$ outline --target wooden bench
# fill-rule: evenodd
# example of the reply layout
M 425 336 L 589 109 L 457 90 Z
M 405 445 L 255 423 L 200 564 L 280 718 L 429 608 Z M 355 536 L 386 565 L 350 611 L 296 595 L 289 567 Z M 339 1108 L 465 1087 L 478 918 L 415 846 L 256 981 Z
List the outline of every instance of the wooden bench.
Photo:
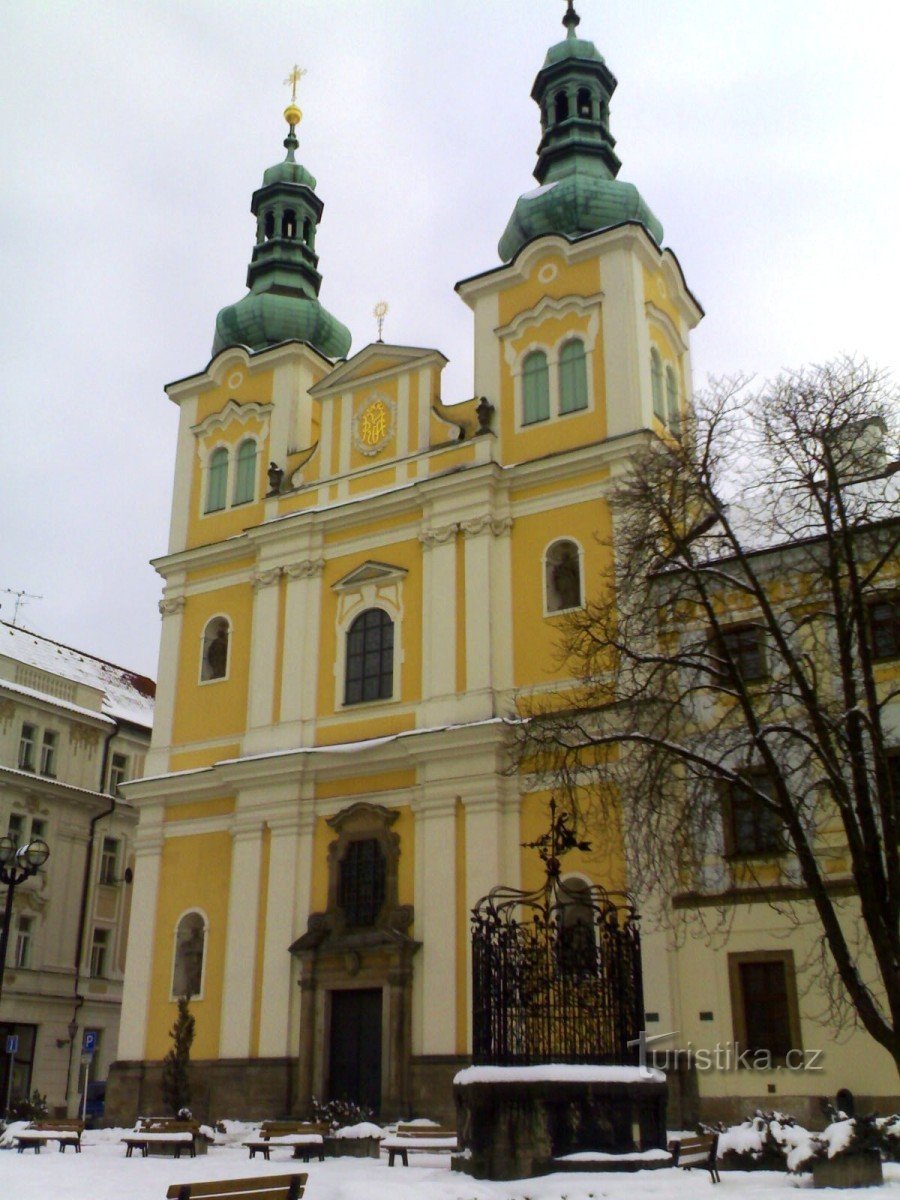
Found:
M 239 1196 L 241 1200 L 302 1200 L 308 1176 L 304 1173 L 214 1181 L 171 1185 L 167 1192 L 167 1200 L 232 1200 Z
M 717 1166 L 718 1134 L 702 1134 L 691 1138 L 686 1138 L 670 1143 L 668 1149 L 672 1153 L 674 1165 L 686 1170 L 696 1167 L 709 1171 L 713 1183 L 721 1182 Z
M 29 1147 L 34 1149 L 35 1153 L 39 1153 L 42 1146 L 51 1141 L 58 1141 L 59 1151 L 64 1152 L 68 1145 L 74 1146 L 76 1153 L 81 1153 L 81 1138 L 84 1128 L 83 1121 L 75 1119 L 59 1119 L 34 1122 L 15 1136 L 19 1154 Z
M 172 1118 L 150 1118 L 145 1121 L 141 1121 L 134 1131 L 121 1139 L 126 1146 L 126 1157 L 132 1157 L 134 1149 L 140 1149 L 142 1157 L 147 1158 L 151 1144 L 169 1146 L 173 1148 L 175 1158 L 180 1158 L 183 1149 L 187 1148 L 191 1157 L 196 1157 L 195 1138 L 200 1136 L 199 1126 L 196 1122 L 179 1120 Z
M 279 1120 L 264 1121 L 256 1137 L 243 1143 L 249 1150 L 249 1157 L 253 1159 L 257 1153 L 261 1153 L 266 1161 L 270 1161 L 270 1152 L 272 1148 L 283 1147 L 291 1147 L 293 1151 L 292 1157 L 308 1162 L 314 1153 L 320 1161 L 324 1161 L 324 1138 L 330 1131 L 330 1126 L 326 1123 Z
M 389 1166 L 394 1166 L 396 1157 L 400 1157 L 404 1166 L 408 1166 L 408 1152 L 427 1153 L 451 1152 L 458 1149 L 457 1132 L 453 1130 L 431 1125 L 410 1124 L 398 1123 L 396 1134 L 383 1139 L 381 1146 L 388 1150 Z

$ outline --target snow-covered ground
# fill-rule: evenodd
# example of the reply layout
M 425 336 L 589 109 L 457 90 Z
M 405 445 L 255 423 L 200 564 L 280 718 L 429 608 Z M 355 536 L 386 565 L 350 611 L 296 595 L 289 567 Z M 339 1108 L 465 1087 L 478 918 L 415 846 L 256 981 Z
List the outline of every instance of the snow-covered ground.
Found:
M 449 1156 L 421 1154 L 410 1158 L 410 1168 L 388 1168 L 386 1160 L 344 1158 L 306 1165 L 292 1162 L 288 1152 L 273 1153 L 272 1161 L 251 1160 L 238 1142 L 210 1147 L 208 1155 L 190 1159 L 124 1157 L 125 1149 L 119 1141 L 122 1130 L 86 1131 L 80 1156 L 68 1149 L 63 1155 L 50 1146 L 39 1154 L 0 1150 L 0 1200 L 164 1200 L 169 1185 L 194 1180 L 260 1176 L 302 1170 L 308 1173 L 307 1200 L 607 1200 L 751 1200 L 784 1200 L 798 1189 L 812 1188 L 810 1177 L 793 1177 L 769 1172 L 723 1173 L 721 1185 L 713 1192 L 706 1172 L 666 1169 L 628 1174 L 557 1174 L 537 1179 L 502 1182 L 477 1181 L 448 1169 Z M 880 1195 L 900 1198 L 900 1164 L 885 1165 L 886 1184 Z M 871 1189 L 841 1191 L 841 1200 L 873 1200 Z

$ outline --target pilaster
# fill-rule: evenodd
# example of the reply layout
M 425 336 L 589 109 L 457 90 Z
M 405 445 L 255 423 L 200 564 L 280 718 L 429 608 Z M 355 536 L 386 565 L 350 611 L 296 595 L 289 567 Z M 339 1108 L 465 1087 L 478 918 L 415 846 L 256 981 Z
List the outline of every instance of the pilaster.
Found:
M 456 1049 L 456 966 L 458 953 L 456 922 L 456 795 L 435 787 L 412 806 L 415 816 L 415 936 L 422 944 L 414 969 L 413 1014 L 413 1054 L 453 1054 Z
M 248 815 L 243 825 L 239 814 L 232 828 L 232 854 L 220 1034 L 220 1058 L 246 1058 L 250 1055 L 256 952 L 258 933 L 260 876 L 262 844 L 262 825 L 258 818 Z
M 145 1054 L 147 1015 L 154 958 L 165 953 L 169 931 L 155 929 L 162 849 L 164 842 L 163 824 L 164 806 L 143 804 L 141 808 L 140 822 L 134 844 L 135 863 L 132 902 L 128 938 L 127 966 L 124 983 L 117 1058 L 124 1060 L 141 1060 Z

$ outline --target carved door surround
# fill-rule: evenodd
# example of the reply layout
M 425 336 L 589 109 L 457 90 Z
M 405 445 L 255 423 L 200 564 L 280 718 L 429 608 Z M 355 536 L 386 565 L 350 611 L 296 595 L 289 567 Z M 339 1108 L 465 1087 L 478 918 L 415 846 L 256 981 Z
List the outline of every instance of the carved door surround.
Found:
M 381 1111 L 389 1115 L 407 1110 L 411 1043 L 412 958 L 421 944 L 408 935 L 413 921 L 413 906 L 398 904 L 399 835 L 391 829 L 398 812 L 365 801 L 354 803 L 327 821 L 336 834 L 328 849 L 328 894 L 326 911 L 310 914 L 307 930 L 290 948 L 300 967 L 301 1008 L 297 1098 L 295 1106 L 298 1115 L 307 1115 L 312 1097 L 329 1095 L 328 1067 L 332 992 L 356 988 L 382 990 L 382 1048 Z M 354 882 L 345 876 L 342 889 L 342 865 L 346 864 L 352 844 L 367 842 L 383 870 L 383 898 L 377 908 L 350 904 L 351 911 L 363 917 L 365 924 L 351 924 L 346 905 Z

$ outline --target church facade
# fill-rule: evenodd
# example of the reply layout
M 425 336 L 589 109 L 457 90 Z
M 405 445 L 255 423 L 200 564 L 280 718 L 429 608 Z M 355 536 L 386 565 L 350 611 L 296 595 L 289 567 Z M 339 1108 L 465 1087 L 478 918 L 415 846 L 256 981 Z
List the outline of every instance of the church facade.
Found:
M 634 186 L 620 180 L 608 109 L 616 81 L 594 44 L 577 36 L 578 17 L 569 5 L 564 38 L 550 49 L 533 85 L 542 130 L 534 190 L 520 197 L 499 245 L 501 263 L 456 285 L 474 317 L 474 397 L 444 405 L 439 349 L 374 343 L 350 355 L 350 333 L 320 304 L 315 234 L 323 209 L 311 174 L 296 160 L 298 108 L 288 106 L 287 158 L 267 171 L 251 205 L 258 228 L 244 298 L 218 315 L 212 360 L 203 370 L 166 388 L 180 415 L 169 548 L 155 564 L 165 582 L 155 724 L 146 777 L 127 788 L 140 816 L 119 1060 L 109 1081 L 108 1116 L 124 1120 L 158 1105 L 160 1069 L 178 995 L 192 996 L 195 1112 L 204 1117 L 307 1113 L 313 1097 L 348 1096 L 383 1116 L 451 1116 L 450 1080 L 472 1047 L 468 913 L 494 885 L 537 886 L 542 864 L 522 846 L 546 829 L 548 797 L 511 772 L 506 721 L 522 693 L 557 692 L 567 681 L 556 651 L 562 621 L 608 564 L 608 484 L 642 440 L 674 431 L 691 393 L 690 334 L 703 314 L 657 221 Z M 573 852 L 565 862 L 568 875 L 618 889 L 628 885 L 621 854 L 611 834 L 600 853 Z M 645 939 L 647 1007 L 670 1015 L 674 950 L 652 932 Z M 702 976 L 691 959 L 689 991 Z

